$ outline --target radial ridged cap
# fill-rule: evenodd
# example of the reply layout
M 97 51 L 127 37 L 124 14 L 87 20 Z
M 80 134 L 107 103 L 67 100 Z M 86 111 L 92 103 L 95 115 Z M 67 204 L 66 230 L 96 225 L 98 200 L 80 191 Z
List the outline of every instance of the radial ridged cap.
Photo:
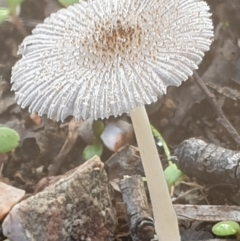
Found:
M 213 28 L 208 6 L 205 2 L 197 0 L 96 0 L 92 1 L 83 1 L 53 14 L 34 29 L 32 35 L 25 38 L 19 49 L 22 59 L 14 66 L 12 74 L 12 88 L 16 93 L 17 103 L 24 107 L 29 106 L 30 112 L 36 112 L 40 115 L 46 114 L 51 118 L 58 120 L 63 120 L 69 115 L 73 115 L 76 120 L 91 118 L 105 118 L 111 115 L 117 116 L 129 111 L 138 106 L 156 101 L 158 96 L 165 93 L 168 86 L 178 86 L 192 74 L 192 70 L 196 69 L 204 54 L 209 48 L 213 34 Z

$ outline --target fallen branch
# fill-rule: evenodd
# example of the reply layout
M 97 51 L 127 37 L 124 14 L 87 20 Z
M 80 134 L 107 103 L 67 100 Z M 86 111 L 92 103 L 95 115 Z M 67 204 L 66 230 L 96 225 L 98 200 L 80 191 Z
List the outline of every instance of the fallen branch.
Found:
M 235 141 L 238 144 L 240 144 L 240 136 L 232 125 L 226 117 L 218 103 L 216 98 L 214 94 L 210 92 L 203 80 L 200 78 L 196 71 L 194 71 L 194 76 L 196 81 L 201 88 L 205 93 L 207 96 L 209 101 L 219 118 L 219 120 L 220 124 L 224 127 L 229 134 Z
M 240 214 L 239 216 L 240 211 L 240 207 L 239 206 L 235 206 L 207 205 L 179 205 L 177 204 L 173 206 L 179 220 L 199 221 L 212 222 L 216 222 L 225 220 L 229 220 L 233 221 L 240 222 Z

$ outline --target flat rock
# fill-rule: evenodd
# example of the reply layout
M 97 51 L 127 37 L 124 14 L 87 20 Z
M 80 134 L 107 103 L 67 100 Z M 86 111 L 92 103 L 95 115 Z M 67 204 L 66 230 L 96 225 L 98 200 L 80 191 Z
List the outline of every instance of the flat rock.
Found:
M 22 199 L 25 194 L 25 191 L 21 189 L 16 188 L 10 185 L 0 182 L 0 220 L 1 220 L 8 214 L 12 207 Z
M 114 240 L 114 234 L 117 223 L 116 213 L 112 205 L 109 193 L 109 186 L 106 173 L 103 164 L 98 157 L 95 156 L 81 166 L 70 171 L 64 175 L 55 183 L 49 186 L 42 191 L 16 205 L 12 210 L 4 221 L 2 226 L 4 235 L 12 241 L 94 241 L 110 241 Z

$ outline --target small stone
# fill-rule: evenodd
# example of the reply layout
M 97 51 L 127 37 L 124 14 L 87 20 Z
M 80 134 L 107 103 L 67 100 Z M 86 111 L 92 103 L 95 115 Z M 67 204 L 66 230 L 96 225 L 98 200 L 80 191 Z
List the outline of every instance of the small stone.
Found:
M 133 128 L 132 124 L 122 120 L 118 120 L 115 122 L 108 122 L 102 134 L 101 133 L 101 138 L 106 147 L 110 150 L 114 152 L 116 152 L 121 148 L 126 145 L 130 143 L 133 138 L 134 135 Z
M 117 222 L 116 212 L 113 207 L 110 199 L 108 182 L 106 173 L 104 169 L 104 165 L 97 156 L 84 163 L 84 164 L 66 173 L 56 182 L 35 195 L 23 201 L 15 206 L 4 221 L 2 226 L 4 235 L 12 241 L 60 241 L 64 241 L 81 240 L 84 236 L 84 241 L 88 240 L 95 241 L 113 241 Z
M 12 207 L 22 199 L 25 194 L 25 191 L 6 184 L 2 182 L 0 182 L 0 220 L 1 220 L 8 214 Z

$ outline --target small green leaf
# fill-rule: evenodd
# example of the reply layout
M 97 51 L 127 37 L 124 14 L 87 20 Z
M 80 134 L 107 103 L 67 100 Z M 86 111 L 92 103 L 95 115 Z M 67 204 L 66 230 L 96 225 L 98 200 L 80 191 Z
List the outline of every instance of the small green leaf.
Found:
M 79 0 L 59 0 L 59 3 L 63 5 L 65 7 L 67 7 L 74 4 L 75 3 L 79 3 Z
M 8 16 L 9 14 L 9 10 L 6 8 L 1 8 L 0 6 L 0 24 L 4 22 Z
M 12 129 L 5 127 L 0 127 L 0 153 L 5 153 L 9 152 L 13 150 L 18 146 L 20 138 L 17 132 Z
M 164 174 L 168 187 L 170 188 L 173 184 L 174 186 L 174 183 L 180 180 L 184 177 L 184 174 L 177 168 L 176 164 L 171 164 L 164 170 Z
M 99 121 L 94 121 L 92 126 L 93 130 L 93 132 L 94 136 L 98 138 L 99 136 L 100 138 L 100 136 L 104 130 L 104 123 L 102 121 L 98 120 Z
M 151 127 L 152 133 L 155 138 L 162 143 L 165 155 L 166 155 L 169 165 L 172 163 L 171 160 L 170 152 L 168 147 L 164 139 L 155 127 L 151 125 Z
M 7 2 L 9 9 L 10 13 L 15 13 L 16 11 L 17 6 L 21 4 L 24 0 L 7 0 Z
M 220 236 L 227 236 L 234 235 L 240 232 L 240 229 L 239 224 L 233 221 L 223 221 L 219 222 L 212 227 L 212 231 L 215 235 Z
M 83 156 L 84 160 L 88 160 L 94 156 L 96 155 L 100 157 L 101 157 L 101 156 L 103 152 L 103 145 L 101 141 L 100 140 L 96 140 L 94 144 L 90 145 L 88 145 L 84 148 L 83 152 Z

